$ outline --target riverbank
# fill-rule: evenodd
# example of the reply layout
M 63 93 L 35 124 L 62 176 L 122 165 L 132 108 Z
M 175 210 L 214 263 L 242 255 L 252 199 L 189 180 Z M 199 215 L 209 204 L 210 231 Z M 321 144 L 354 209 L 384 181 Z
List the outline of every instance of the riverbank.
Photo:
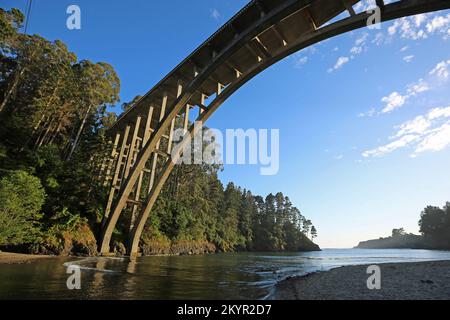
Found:
M 0 252 L 0 265 L 3 264 L 19 264 L 30 263 L 37 260 L 47 259 L 52 257 L 53 256 L 43 255 L 19 254 L 17 253 Z
M 275 299 L 286 300 L 429 300 L 450 300 L 450 261 L 434 261 L 431 262 L 379 264 L 381 271 L 381 290 L 368 290 L 367 285 L 367 280 L 370 276 L 367 272 L 367 266 L 348 266 L 337 268 L 327 272 L 318 272 L 302 277 L 289 278 L 281 282 L 276 286 Z

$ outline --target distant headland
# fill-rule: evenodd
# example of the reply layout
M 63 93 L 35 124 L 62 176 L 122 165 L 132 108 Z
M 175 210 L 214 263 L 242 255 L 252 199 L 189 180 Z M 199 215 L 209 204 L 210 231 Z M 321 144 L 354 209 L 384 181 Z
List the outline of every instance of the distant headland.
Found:
M 421 235 L 417 235 L 410 233 L 406 233 L 403 228 L 393 229 L 391 237 L 362 241 L 354 248 L 373 249 L 388 249 L 392 248 L 399 249 L 423 249 L 446 250 L 450 250 L 450 202 L 447 202 L 443 208 L 432 206 L 428 206 L 422 211 L 419 222 Z

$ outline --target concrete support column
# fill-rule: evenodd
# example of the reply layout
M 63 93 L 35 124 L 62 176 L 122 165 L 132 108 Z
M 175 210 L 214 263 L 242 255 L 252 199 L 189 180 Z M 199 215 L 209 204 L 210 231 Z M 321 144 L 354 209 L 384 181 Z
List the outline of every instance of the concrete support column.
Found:
M 114 165 L 117 160 L 118 152 L 117 150 L 119 145 L 120 137 L 121 137 L 120 133 L 117 133 L 114 142 L 110 156 L 108 160 L 104 181 L 103 182 L 103 186 L 107 186 L 109 181 L 112 179 L 112 170 Z
M 125 151 L 127 147 L 127 143 L 130 130 L 130 126 L 127 125 L 124 132 L 121 146 L 117 161 L 113 178 L 107 204 L 105 211 L 105 217 L 104 215 L 102 226 L 106 223 L 107 219 L 109 216 L 114 198 L 115 192 L 120 188 L 120 184 L 118 185 L 119 180 L 119 176 L 121 169 L 122 165 L 124 165 L 124 159 Z
M 154 151 L 153 155 L 151 167 L 150 178 L 148 189 L 148 193 L 150 193 L 154 184 L 156 167 L 157 166 L 158 154 Z M 160 117 L 159 118 L 159 122 L 161 122 L 164 118 L 167 105 L 168 96 L 166 92 L 163 96 L 161 107 Z M 156 149 L 159 149 L 160 143 L 160 139 L 156 144 Z
M 141 118 L 142 117 L 138 116 L 134 125 L 134 130 L 130 145 L 128 152 L 126 164 L 124 172 L 124 178 L 125 180 L 128 176 L 132 165 L 132 162 L 135 156 L 136 146 L 139 130 L 140 126 Z

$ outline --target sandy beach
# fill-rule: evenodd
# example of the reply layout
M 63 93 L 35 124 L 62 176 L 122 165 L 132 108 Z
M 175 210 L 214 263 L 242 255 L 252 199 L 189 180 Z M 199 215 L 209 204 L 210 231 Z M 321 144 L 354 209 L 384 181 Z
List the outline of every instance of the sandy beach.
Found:
M 20 254 L 16 253 L 0 252 L 0 264 L 17 264 L 30 263 L 34 261 L 39 260 L 51 258 L 51 256 L 39 255 Z
M 350 266 L 342 267 L 326 272 L 320 272 L 301 277 L 288 278 L 277 285 L 274 299 L 287 300 L 432 300 L 450 300 L 450 261 L 437 261 L 435 262 L 403 263 L 380 264 L 381 272 L 381 290 L 368 290 L 367 285 L 367 280 L 370 276 L 367 272 L 367 266 Z

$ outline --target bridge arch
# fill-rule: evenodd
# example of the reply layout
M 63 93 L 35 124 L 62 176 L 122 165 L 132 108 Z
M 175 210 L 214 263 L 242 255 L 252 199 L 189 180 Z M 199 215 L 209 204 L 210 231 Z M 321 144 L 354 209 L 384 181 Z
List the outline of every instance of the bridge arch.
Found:
M 189 113 L 194 107 L 199 109 L 198 121 L 206 122 L 212 115 L 233 93 L 258 74 L 289 55 L 321 41 L 366 26 L 373 12 L 355 13 L 352 6 L 361 0 L 253 0 L 178 66 L 117 121 L 109 133 L 113 140 L 111 153 L 104 161 L 101 168 L 101 177 L 106 185 L 111 186 L 103 223 L 100 248 L 101 254 L 108 254 L 113 231 L 122 212 L 128 205 L 131 212 L 130 235 L 128 249 L 130 255 L 137 255 L 142 231 L 159 194 L 175 165 L 170 156 L 172 149 L 172 134 L 178 119 L 186 133 L 192 136 L 197 128 L 189 124 Z M 450 8 L 450 0 L 402 0 L 389 4 L 376 0 L 382 11 L 381 21 L 387 21 L 407 16 Z M 346 10 L 349 16 L 332 23 L 327 23 Z M 214 95 L 214 99 L 206 106 L 204 101 Z

